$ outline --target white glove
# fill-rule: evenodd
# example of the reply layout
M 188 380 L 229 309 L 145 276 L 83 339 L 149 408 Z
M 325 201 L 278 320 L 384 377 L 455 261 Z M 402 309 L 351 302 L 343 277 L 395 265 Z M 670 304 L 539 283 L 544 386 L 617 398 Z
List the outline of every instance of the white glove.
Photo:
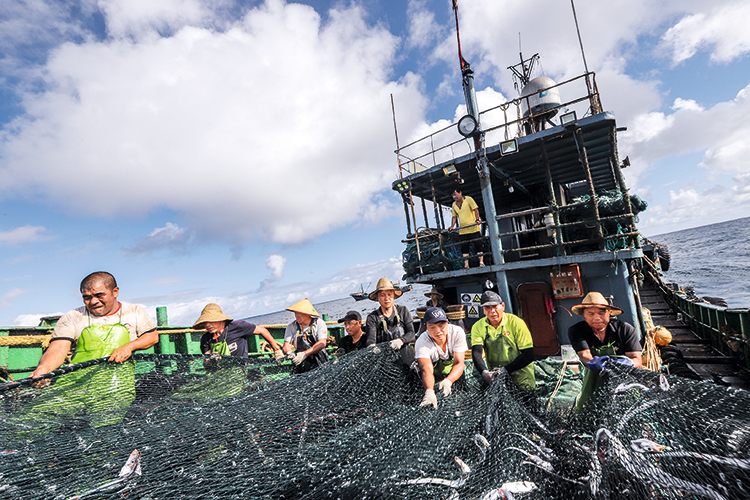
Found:
M 281 362 L 284 359 L 285 355 L 282 349 L 277 349 L 273 354 L 274 357 L 277 362 Z
M 431 405 L 436 410 L 438 406 L 436 395 L 434 390 L 429 390 L 429 389 L 425 391 L 424 397 L 419 407 Z
M 445 378 L 439 383 L 438 388 L 438 389 L 443 391 L 443 396 L 446 397 L 450 395 L 451 393 L 452 387 L 452 383 L 449 379 Z
M 299 365 L 306 359 L 307 355 L 303 352 L 298 352 L 293 356 L 292 361 L 295 365 Z
M 399 350 L 404 344 L 404 342 L 402 339 L 398 338 L 391 341 L 390 342 L 390 347 L 395 350 Z

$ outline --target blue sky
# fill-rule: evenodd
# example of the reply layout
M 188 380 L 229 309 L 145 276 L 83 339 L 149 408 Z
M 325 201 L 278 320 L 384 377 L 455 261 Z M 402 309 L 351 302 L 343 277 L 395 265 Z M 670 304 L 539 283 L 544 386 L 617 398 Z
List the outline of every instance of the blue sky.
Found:
M 342 297 L 383 275 L 398 280 L 404 228 L 402 205 L 389 188 L 397 174 L 390 96 L 394 96 L 401 144 L 460 117 L 462 102 L 451 1 L 331 2 L 151 0 L 8 0 L 0 6 L 0 325 L 35 324 L 39 315 L 64 312 L 81 304 L 77 285 L 88 272 L 107 269 L 118 277 L 122 299 L 153 307 L 168 305 L 171 324 L 192 323 L 205 303 L 216 300 L 231 315 L 242 317 L 280 309 L 306 296 L 315 302 Z M 649 202 L 649 209 L 640 216 L 642 232 L 652 235 L 750 215 L 750 63 L 750 34 L 743 24 L 750 16 L 748 2 L 679 0 L 611 2 L 577 0 L 576 7 L 589 68 L 596 72 L 604 106 L 629 130 L 618 135 L 621 157 L 629 156 L 632 164 L 625 172 L 629 187 Z M 519 32 L 525 56 L 540 52 L 545 74 L 560 82 L 583 71 L 569 0 L 459 0 L 463 53 L 475 71 L 480 107 L 518 96 L 506 67 L 517 62 Z

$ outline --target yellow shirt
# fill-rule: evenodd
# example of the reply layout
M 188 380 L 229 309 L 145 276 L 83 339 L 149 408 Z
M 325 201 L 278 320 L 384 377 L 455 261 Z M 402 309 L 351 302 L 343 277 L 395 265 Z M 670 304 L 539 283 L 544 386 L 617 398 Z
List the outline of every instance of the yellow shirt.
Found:
M 452 206 L 452 215 L 457 218 L 459 226 L 465 226 L 475 224 L 477 220 L 475 215 L 475 211 L 479 207 L 471 196 L 465 196 L 460 209 L 455 201 Z M 480 225 L 476 225 L 466 228 L 462 228 L 459 230 L 459 234 L 471 234 L 480 231 Z

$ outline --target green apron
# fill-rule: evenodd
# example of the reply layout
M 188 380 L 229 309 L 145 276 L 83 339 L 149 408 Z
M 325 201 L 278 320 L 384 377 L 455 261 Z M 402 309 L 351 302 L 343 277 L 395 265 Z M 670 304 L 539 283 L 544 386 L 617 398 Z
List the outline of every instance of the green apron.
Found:
M 584 405 L 601 384 L 602 377 L 598 373 L 591 370 L 584 365 L 584 376 L 582 388 L 576 405 L 576 412 L 580 412 Z M 614 346 L 614 342 L 611 343 L 598 348 L 590 348 L 593 357 L 600 356 L 616 356 L 616 350 Z
M 500 330 L 499 334 L 494 337 L 489 333 L 489 322 L 486 326 L 484 342 L 484 350 L 489 369 L 506 366 L 518 357 L 520 353 L 515 344 L 504 334 L 505 330 L 502 324 L 499 326 Z M 520 389 L 531 391 L 536 390 L 533 363 L 530 364 L 510 374 L 511 378 Z
M 92 428 L 119 423 L 135 397 L 135 363 L 129 360 L 123 363 L 102 363 L 59 376 L 53 386 L 40 391 L 41 395 L 28 406 L 27 416 L 44 415 L 52 426 L 57 419 L 84 414 L 88 415 Z M 91 324 L 89 316 L 89 325 L 80 333 L 72 363 L 77 363 L 110 356 L 114 350 L 130 342 L 130 337 L 127 327 L 120 322 L 110 325 Z M 120 312 L 119 322 L 123 317 Z
M 211 348 L 210 352 L 219 354 L 225 356 L 231 356 L 231 352 L 227 343 L 227 329 L 225 326 L 224 333 L 224 340 L 220 342 L 216 342 L 211 344 Z M 221 338 L 221 335 L 218 337 Z
M 439 381 L 443 379 L 449 375 L 454 365 L 454 361 L 452 357 L 451 359 L 447 360 L 439 360 L 434 366 L 434 375 L 435 381 Z

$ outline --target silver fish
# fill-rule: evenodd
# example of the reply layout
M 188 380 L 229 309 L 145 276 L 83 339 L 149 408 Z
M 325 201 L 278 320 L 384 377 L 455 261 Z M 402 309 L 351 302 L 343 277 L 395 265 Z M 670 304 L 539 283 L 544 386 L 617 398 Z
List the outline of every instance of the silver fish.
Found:
M 536 484 L 532 482 L 528 481 L 519 481 L 513 482 L 503 483 L 501 489 L 512 494 L 520 494 L 529 493 L 536 490 L 537 488 Z
M 483 435 L 479 434 L 475 434 L 473 439 L 475 444 L 477 445 L 480 451 L 481 457 L 479 463 L 483 463 L 486 458 L 486 453 L 490 446 L 489 442 L 487 440 Z
M 666 447 L 655 442 L 649 439 L 643 439 L 633 440 L 631 443 L 631 448 L 635 451 L 641 453 L 658 453 L 663 451 Z
M 674 476 L 653 465 L 649 460 L 644 458 L 639 454 L 630 453 L 620 440 L 607 429 L 602 428 L 597 431 L 596 438 L 596 445 L 599 458 L 602 463 L 611 459 L 617 462 L 625 471 L 638 480 L 665 488 L 693 494 L 713 500 L 728 500 L 711 487 L 684 480 Z
M 69 498 L 68 500 L 79 500 L 88 497 L 95 493 L 100 493 L 122 487 L 131 479 L 142 474 L 140 460 L 141 454 L 138 450 L 134 450 L 130 455 L 125 464 L 120 471 L 118 479 L 103 484 L 95 488 Z
M 669 382 L 667 378 L 664 374 L 660 374 L 659 382 L 660 388 L 664 391 L 668 391 L 670 387 L 670 386 Z
M 642 384 L 638 383 L 634 383 L 626 384 L 624 383 L 617 386 L 614 390 L 614 394 L 618 394 L 627 392 L 632 389 L 637 389 L 643 391 L 647 391 L 651 389 Z
M 538 445 L 530 439 L 522 434 L 516 433 L 508 433 L 505 435 L 511 435 L 519 437 L 529 444 L 537 451 L 538 455 L 542 456 L 546 460 L 553 460 L 557 458 L 554 453 L 551 449 Z
M 448 480 L 440 478 L 424 478 L 414 479 L 396 483 L 396 486 L 402 485 L 419 484 L 427 484 L 445 486 L 454 489 L 460 489 L 466 482 L 467 476 L 471 471 L 470 467 L 457 456 L 453 458 L 456 464 L 461 470 L 463 474 L 462 477 L 456 480 Z
M 513 447 L 509 447 L 504 450 L 510 450 L 517 451 L 525 455 L 532 462 L 522 462 L 524 463 L 528 463 L 539 467 L 549 472 L 554 472 L 554 469 L 550 463 L 544 460 L 540 457 L 536 455 L 531 454 L 519 448 Z
M 513 494 L 506 492 L 503 488 L 498 488 L 485 492 L 479 500 L 514 500 Z

